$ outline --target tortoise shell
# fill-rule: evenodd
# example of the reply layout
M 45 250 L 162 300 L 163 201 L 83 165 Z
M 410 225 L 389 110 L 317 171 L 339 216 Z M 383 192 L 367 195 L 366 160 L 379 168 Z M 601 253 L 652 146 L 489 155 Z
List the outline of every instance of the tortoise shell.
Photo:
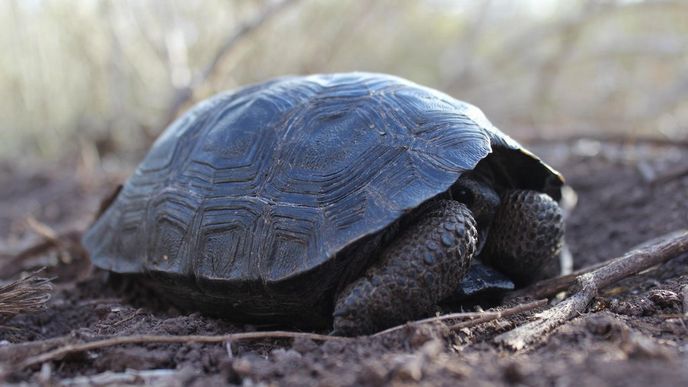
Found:
M 154 278 L 150 283 L 178 303 L 236 317 L 297 318 L 327 314 L 335 289 L 361 273 L 400 219 L 426 201 L 446 192 L 464 172 L 472 170 L 482 159 L 489 158 L 501 166 L 510 186 L 542 191 L 559 200 L 561 176 L 491 124 L 479 109 L 442 93 L 394 76 L 365 73 L 348 73 L 281 78 L 221 94 L 199 104 L 166 129 L 111 204 L 86 233 L 83 241 L 96 266 L 110 271 Z

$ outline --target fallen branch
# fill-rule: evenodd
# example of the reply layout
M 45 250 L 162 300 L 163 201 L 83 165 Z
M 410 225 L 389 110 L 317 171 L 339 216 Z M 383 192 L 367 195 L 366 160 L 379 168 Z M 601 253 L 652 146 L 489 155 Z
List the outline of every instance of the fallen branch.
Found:
M 349 341 L 354 339 L 348 337 L 332 336 L 309 333 L 281 331 L 267 331 L 263 332 L 251 332 L 214 336 L 193 335 L 189 336 L 166 336 L 144 335 L 109 338 L 91 342 L 75 344 L 66 344 L 42 354 L 29 357 L 15 363 L 10 371 L 0 372 L 0 381 L 10 373 L 50 361 L 59 360 L 71 354 L 126 344 L 167 343 L 184 344 L 199 343 L 224 343 L 229 346 L 233 341 L 257 339 L 292 338 L 305 338 L 320 341 Z M 544 299 L 519 305 L 501 311 L 493 312 L 479 312 L 457 313 L 429 318 L 398 326 L 376 333 L 370 337 L 381 336 L 408 326 L 416 326 L 427 323 L 462 318 L 474 318 L 470 320 L 450 327 L 459 329 L 476 325 L 531 310 L 545 305 L 548 301 Z M 42 347 L 34 344 L 31 348 L 36 347 Z
M 507 317 L 518 314 L 538 308 L 546 305 L 548 301 L 547 299 L 543 299 L 535 301 L 529 303 L 521 304 L 515 306 L 501 311 L 490 312 L 486 312 L 480 317 L 467 321 L 455 324 L 449 327 L 452 330 L 458 330 L 473 327 L 488 322 L 500 319 L 500 318 Z
M 346 337 L 332 336 L 301 332 L 275 331 L 264 331 L 262 332 L 248 332 L 215 336 L 199 335 L 176 336 L 142 335 L 115 337 L 85 343 L 73 344 L 68 344 L 36 356 L 30 357 L 15 364 L 8 370 L 0 372 L 0 381 L 9 374 L 29 367 L 47 362 L 61 359 L 68 355 L 92 350 L 101 349 L 118 345 L 131 344 L 147 344 L 154 343 L 185 344 L 200 343 L 204 344 L 221 343 L 244 340 L 290 338 L 304 338 L 319 341 L 348 341 L 353 339 Z
M 449 314 L 423 319 L 392 327 L 376 333 L 371 337 L 379 337 L 409 327 L 416 327 L 424 324 L 441 322 L 449 320 L 465 319 L 468 318 L 472 320 L 450 326 L 451 329 L 460 329 L 465 326 L 458 327 L 459 325 L 468 324 L 464 327 L 476 326 L 475 325 L 520 313 L 543 306 L 547 303 L 547 299 L 543 299 L 524 304 L 520 304 L 510 308 L 501 311 L 489 312 L 466 312 Z
M 617 258 L 595 264 L 578 270 L 566 275 L 539 281 L 527 287 L 510 292 L 504 299 L 505 302 L 514 301 L 518 299 L 533 299 L 548 298 L 556 295 L 561 292 L 568 290 L 571 286 L 575 284 L 580 276 L 594 271 L 611 264 L 617 260 L 623 259 L 625 257 L 617 257 Z M 683 232 L 681 231 L 670 233 L 666 235 L 655 238 L 636 246 L 632 250 L 637 250 L 678 236 Z M 678 254 L 676 258 L 681 255 L 688 254 L 688 252 Z
M 609 264 L 611 261 L 607 261 L 586 267 L 568 274 L 553 278 L 539 281 L 527 287 L 510 292 L 504 299 L 505 302 L 526 298 L 531 299 L 549 298 L 569 289 L 573 285 L 575 284 L 579 276 L 592 272 Z
M 587 307 L 599 290 L 623 279 L 688 252 L 688 230 L 681 230 L 656 239 L 637 248 L 589 273 L 579 275 L 576 280 L 576 289 L 572 296 L 553 307 L 537 315 L 535 321 L 528 323 L 496 337 L 494 341 L 515 350 L 519 350 L 541 338 L 551 330 L 584 312 Z
M 52 285 L 49 279 L 38 277 L 38 273 L 44 269 L 39 269 L 25 277 L 15 281 L 10 282 L 4 285 L 0 286 L 0 322 L 5 321 L 21 313 L 27 313 L 37 311 L 43 309 L 50 298 L 52 289 Z

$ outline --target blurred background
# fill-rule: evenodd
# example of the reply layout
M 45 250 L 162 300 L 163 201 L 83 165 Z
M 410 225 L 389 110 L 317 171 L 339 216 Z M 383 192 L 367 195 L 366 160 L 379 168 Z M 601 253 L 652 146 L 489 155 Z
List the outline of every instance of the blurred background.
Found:
M 688 141 L 688 1 L 488 0 L 363 0 L 341 1 L 309 0 L 175 0 L 5 0 L 0 3 L 0 42 L 4 51 L 0 59 L 0 159 L 30 163 L 64 160 L 136 162 L 154 139 L 173 118 L 198 101 L 217 92 L 280 75 L 362 70 L 396 74 L 480 106 L 495 124 L 519 140 L 527 142 L 586 136 L 631 140 L 648 137 L 662 141 Z

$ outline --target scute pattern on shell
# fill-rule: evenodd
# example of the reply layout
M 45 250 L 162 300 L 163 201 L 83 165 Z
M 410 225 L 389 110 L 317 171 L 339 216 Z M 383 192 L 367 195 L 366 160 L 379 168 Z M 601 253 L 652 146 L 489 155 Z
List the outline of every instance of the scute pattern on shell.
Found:
M 86 241 L 98 265 L 118 272 L 152 271 L 186 273 L 203 278 L 230 280 L 253 279 L 265 282 L 277 281 L 313 268 L 359 238 L 383 228 L 423 202 L 448 188 L 463 171 L 470 169 L 491 151 L 488 136 L 477 122 L 476 109 L 440 93 L 394 77 L 371 74 L 346 74 L 288 78 L 218 96 L 197 106 L 169 128 L 155 144 L 113 204 L 89 232 Z

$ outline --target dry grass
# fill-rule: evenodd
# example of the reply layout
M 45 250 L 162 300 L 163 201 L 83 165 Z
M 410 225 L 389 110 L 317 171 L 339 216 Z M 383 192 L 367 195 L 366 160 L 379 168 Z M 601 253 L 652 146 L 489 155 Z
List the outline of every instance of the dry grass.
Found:
M 43 270 L 37 270 L 23 278 L 1 285 L 0 286 L 0 322 L 4 322 L 18 314 L 32 312 L 43 309 L 50 298 L 53 287 L 49 279 L 41 277 L 38 274 Z

